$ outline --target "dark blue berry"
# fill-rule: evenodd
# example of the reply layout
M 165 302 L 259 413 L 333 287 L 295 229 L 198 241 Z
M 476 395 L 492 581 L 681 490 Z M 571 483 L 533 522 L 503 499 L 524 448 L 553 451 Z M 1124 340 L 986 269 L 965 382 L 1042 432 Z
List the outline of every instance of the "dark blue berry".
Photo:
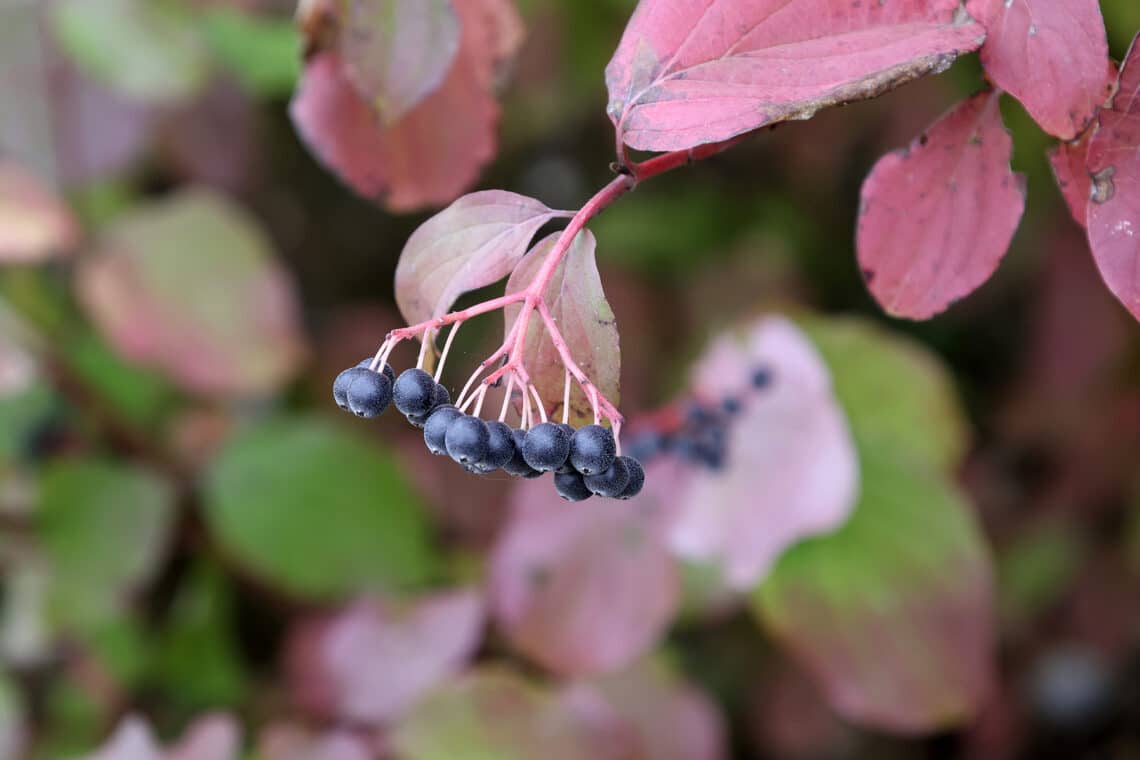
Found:
M 734 397 L 727 397 L 722 401 L 721 408 L 724 413 L 731 416 L 737 414 L 741 411 L 742 407 L 740 400 Z
M 585 485 L 595 495 L 610 498 L 615 498 L 623 494 L 629 483 L 630 475 L 626 458 L 615 458 L 610 467 L 601 473 L 584 476 Z
M 445 436 L 445 445 L 448 455 L 457 463 L 474 465 L 482 461 L 486 455 L 489 438 L 489 432 L 484 421 L 474 416 L 462 415 L 452 421 L 448 427 Z
M 434 389 L 433 398 L 433 407 L 451 403 L 452 399 L 449 391 L 444 385 L 437 383 Z
M 379 416 L 386 410 L 392 399 L 392 386 L 387 377 L 382 374 L 363 369 L 363 373 L 355 376 L 348 388 L 347 395 L 348 406 L 351 412 L 359 417 L 372 418 Z
M 524 440 L 523 455 L 527 464 L 537 471 L 554 471 L 566 465 L 570 447 L 570 437 L 564 429 L 556 423 L 545 422 L 535 426 L 528 431 Z
M 555 489 L 560 497 L 567 501 L 575 502 L 582 501 L 591 497 L 592 493 L 587 487 L 581 475 L 575 472 L 569 473 L 559 473 L 554 476 Z
M 770 370 L 765 367 L 758 367 L 753 370 L 751 378 L 751 383 L 754 388 L 759 389 L 765 388 L 771 384 L 772 378 Z
M 348 397 L 348 390 L 354 380 L 358 377 L 369 374 L 369 370 L 365 367 L 358 366 L 344 370 L 335 379 L 333 385 L 333 393 L 334 399 L 338 407 L 345 411 L 349 411 Z
M 644 431 L 633 437 L 625 447 L 629 455 L 643 461 L 648 460 L 665 450 L 667 439 L 655 431 Z
M 611 466 L 616 455 L 616 446 L 612 431 L 599 425 L 587 425 L 574 432 L 571 438 L 569 461 L 575 470 L 585 476 L 604 472 Z
M 625 488 L 617 497 L 624 500 L 633 498 L 642 490 L 645 480 L 645 474 L 641 464 L 638 460 L 627 456 L 622 456 L 617 459 L 623 461 L 627 469 L 629 476 L 629 480 Z
M 381 373 L 387 377 L 391 383 L 395 383 L 395 375 L 393 369 L 389 364 L 385 363 L 382 368 Z M 359 362 L 356 367 L 369 368 L 372 362 L 374 357 L 369 356 Z
M 427 418 L 424 427 L 424 436 L 425 444 L 431 453 L 443 456 L 446 452 L 446 434 L 451 423 L 462 414 L 454 405 L 444 405 L 433 410 Z
M 536 470 L 527 464 L 523 456 L 523 448 L 526 435 L 525 431 L 516 428 L 511 431 L 514 447 L 511 459 L 501 467 L 510 475 L 517 477 L 532 478 L 542 475 L 541 471 Z
M 478 464 L 492 471 L 503 467 L 515 457 L 516 453 L 515 442 L 512 429 L 504 423 L 499 421 L 492 421 L 487 423 L 488 434 L 487 453 Z
M 407 415 L 406 418 L 409 423 L 415 427 L 420 429 L 424 428 L 428 417 L 430 416 L 430 412 L 420 415 Z
M 431 375 L 420 369 L 412 368 L 403 372 L 396 381 L 393 387 L 393 394 L 395 405 L 400 412 L 406 415 L 420 415 L 428 413 L 434 406 L 436 384 Z

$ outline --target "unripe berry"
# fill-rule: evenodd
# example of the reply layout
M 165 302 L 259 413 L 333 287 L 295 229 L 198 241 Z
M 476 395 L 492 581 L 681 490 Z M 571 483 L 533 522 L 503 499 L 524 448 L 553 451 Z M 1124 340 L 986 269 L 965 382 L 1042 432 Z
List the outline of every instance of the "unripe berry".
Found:
M 645 474 L 640 462 L 632 457 L 622 456 L 617 459 L 624 462 L 629 474 L 629 481 L 625 488 L 616 498 L 624 500 L 633 498 L 642 490 L 645 480 Z
M 535 470 L 544 471 L 553 471 L 565 466 L 569 453 L 569 436 L 563 428 L 554 423 L 547 422 L 536 425 L 526 433 L 523 448 L 523 457 L 527 464 Z
M 612 465 L 616 454 L 616 446 L 612 431 L 598 425 L 587 425 L 574 432 L 571 438 L 569 460 L 574 469 L 583 475 L 590 475 L 604 472 Z
M 474 416 L 461 415 L 452 421 L 448 427 L 445 436 L 445 446 L 448 454 L 456 463 L 476 465 L 481 462 L 486 455 L 489 439 L 489 432 L 484 421 Z
M 582 501 L 591 497 L 591 492 L 587 487 L 581 475 L 575 472 L 555 474 L 554 479 L 555 489 L 560 497 L 567 501 L 575 502 Z
M 492 421 L 487 423 L 488 436 L 487 453 L 479 463 L 483 467 L 487 468 L 491 471 L 504 467 L 517 454 L 512 429 L 504 423 L 499 421 Z
M 425 444 L 431 453 L 437 455 L 442 455 L 446 453 L 446 434 L 450 424 L 462 414 L 457 408 L 451 405 L 444 405 L 433 410 L 427 418 L 424 427 L 424 436 Z
M 623 494 L 629 483 L 630 475 L 625 456 L 621 458 L 615 458 L 610 467 L 602 473 L 584 476 L 584 482 L 587 488 L 595 495 L 610 498 L 615 498 Z
M 382 374 L 363 369 L 363 373 L 355 376 L 347 392 L 347 400 L 350 411 L 359 417 L 370 418 L 379 416 L 386 410 L 392 399 L 392 389 L 390 381 Z
M 430 411 L 435 405 L 434 401 L 436 384 L 431 375 L 421 369 L 413 368 L 405 371 L 400 375 L 393 387 L 393 394 L 395 403 L 400 412 L 406 415 L 422 415 Z
M 528 479 L 541 476 L 542 472 L 534 469 L 527 464 L 523 456 L 523 448 L 526 435 L 525 431 L 516 428 L 511 430 L 514 447 L 512 457 L 508 462 L 502 465 L 502 469 L 511 476 L 527 478 Z
M 338 374 L 333 383 L 333 391 L 334 399 L 338 407 L 345 411 L 349 411 L 348 397 L 348 390 L 355 379 L 369 373 L 366 367 L 357 366 L 352 368 L 347 369 Z

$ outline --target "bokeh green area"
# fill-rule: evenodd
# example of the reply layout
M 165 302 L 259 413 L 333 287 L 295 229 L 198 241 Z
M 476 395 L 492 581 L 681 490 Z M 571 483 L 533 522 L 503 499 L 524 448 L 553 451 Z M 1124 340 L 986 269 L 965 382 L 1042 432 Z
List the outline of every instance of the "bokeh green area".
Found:
M 164 738 L 178 736 L 195 715 L 231 709 L 250 731 L 298 711 L 287 693 L 286 638 L 298 621 L 335 610 L 359 594 L 411 595 L 485 579 L 490 549 L 507 516 L 508 484 L 453 477 L 423 456 L 417 433 L 393 419 L 366 426 L 335 412 L 328 389 L 337 372 L 371 353 L 400 318 L 391 293 L 394 269 L 405 240 L 431 211 L 397 216 L 350 192 L 313 159 L 290 123 L 287 106 L 301 70 L 301 43 L 285 0 L 70 0 L 30 27 L 25 4 L 0 5 L 0 147 L 15 138 L 35 170 L 55 174 L 84 231 L 75 256 L 34 266 L 0 264 L 0 362 L 10 341 L 34 358 L 35 381 L 0 395 L 0 760 L 10 736 L 25 735 L 30 759 L 72 757 L 93 750 L 125 713 L 144 712 Z M 1140 579 L 1140 343 L 1135 325 L 1105 291 L 1052 178 L 1046 154 L 1053 144 L 1011 97 L 1001 105 L 1029 191 L 1025 218 L 996 276 L 945 314 L 922 324 L 889 319 L 876 307 L 860 278 L 853 243 L 860 184 L 881 154 L 901 146 L 983 81 L 977 56 L 967 56 L 938 78 L 762 133 L 724 154 L 647 182 L 592 223 L 605 287 L 622 335 L 623 411 L 634 420 L 687 393 L 690 367 L 713 336 L 772 311 L 794 314 L 830 367 L 869 479 L 854 518 L 838 532 L 795 546 L 745 604 L 712 623 L 680 620 L 654 655 L 712 694 L 727 721 L 733 757 L 807 757 L 827 740 L 851 757 L 982 757 L 991 731 L 1024 757 L 1092 747 L 1124 757 L 1140 751 L 1136 588 Z M 944 577 L 985 566 L 993 554 L 1000 686 L 989 705 L 995 720 L 939 735 L 889 736 L 838 721 L 799 674 L 771 701 L 789 667 L 780 645 L 828 648 L 830 631 L 796 628 L 845 621 L 851 600 L 874 607 L 878 626 L 946 591 Z M 504 77 L 499 152 L 477 183 L 535 196 L 554 208 L 575 208 L 611 176 L 612 143 L 603 74 L 634 1 L 518 0 L 528 39 Z M 500 703 L 542 722 L 556 699 L 536 687 L 491 675 L 457 684 L 393 739 L 413 757 L 451 757 L 477 733 L 494 759 L 516 729 L 492 730 Z M 1040 684 L 1073 648 L 1103 659 L 1122 684 L 1114 712 L 1074 728 L 1041 708 Z M 84 85 L 123 102 L 146 140 L 110 170 L 100 122 L 73 99 L 51 115 L 61 92 L 20 82 L 29 57 L 82 73 Z M 502 322 L 490 317 L 466 328 L 456 344 L 450 384 L 497 343 Z M 1112 56 L 1120 60 L 1140 25 L 1136 0 L 1102 0 Z M 85 264 L 112 247 L 131 286 L 108 294 Z M 193 223 L 138 232 L 162 203 L 195 205 Z M 534 669 L 492 632 L 477 655 L 527 673 Z M 448 704 L 485 689 L 489 715 L 450 714 Z M 56 154 L 35 125 L 68 133 L 75 155 Z M 197 269 L 154 266 L 158 251 L 196 256 Z M 703 609 L 701 568 L 690 567 L 685 603 Z M 295 315 L 264 295 L 280 285 L 297 294 Z M 228 323 L 187 326 L 185 313 L 199 309 Z M 929 618 L 896 634 L 921 642 Z M 821 622 L 799 606 L 814 604 L 837 615 Z M 574 747 L 573 728 L 557 723 L 555 734 Z M 187 292 L 210 294 L 208 301 L 178 305 Z M 123 334 L 143 342 L 125 351 Z

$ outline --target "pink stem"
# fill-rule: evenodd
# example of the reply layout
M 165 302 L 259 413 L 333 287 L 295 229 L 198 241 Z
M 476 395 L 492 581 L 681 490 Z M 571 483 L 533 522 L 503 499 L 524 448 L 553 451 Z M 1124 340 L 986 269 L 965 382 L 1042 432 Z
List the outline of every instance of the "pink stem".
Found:
M 602 413 L 615 427 L 619 427 L 624 418 L 614 405 L 608 401 L 576 363 L 545 302 L 539 302 L 538 310 L 554 345 L 565 367 L 578 382 L 584 391 L 590 394 L 596 405 L 601 409 Z

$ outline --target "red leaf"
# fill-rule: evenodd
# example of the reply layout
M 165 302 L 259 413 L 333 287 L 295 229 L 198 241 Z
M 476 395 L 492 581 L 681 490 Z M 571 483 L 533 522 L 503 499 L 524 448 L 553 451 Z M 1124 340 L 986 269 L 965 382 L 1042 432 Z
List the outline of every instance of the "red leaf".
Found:
M 980 54 L 986 72 L 996 85 L 1017 98 L 1045 131 L 1064 140 L 1072 140 L 1085 128 L 1109 93 L 1113 77 L 1104 24 L 1097 0 L 968 0 L 967 9 L 986 28 L 987 36 Z
M 115 219 L 99 241 L 99 253 L 84 260 L 77 278 L 78 294 L 89 314 L 116 349 L 129 359 L 159 368 L 187 390 L 208 395 L 255 395 L 275 391 L 295 373 L 305 354 L 298 305 L 291 280 L 273 257 L 268 239 L 252 218 L 221 196 L 193 189 L 154 203 L 141 205 Z
M 848 518 L 858 494 L 858 462 L 847 421 L 832 391 L 829 370 L 807 337 L 787 319 L 772 317 L 759 322 L 741 339 L 726 336 L 712 346 L 695 370 L 694 389 L 703 398 L 739 397 L 757 365 L 771 369 L 773 380 L 771 387 L 750 395 L 744 409 L 731 427 L 727 448 L 730 453 L 723 472 L 697 473 L 681 499 L 682 511 L 670 534 L 673 547 L 685 557 L 717 563 L 729 585 L 739 590 L 753 589 L 785 549 L 806 537 L 834 530 Z
M 1024 177 L 1009 170 L 1013 142 L 1001 122 L 998 93 L 981 93 L 961 103 L 905 149 L 883 156 L 863 184 L 857 236 L 858 259 L 869 289 L 886 311 L 902 318 L 923 319 L 934 316 L 987 281 L 1008 249 L 1025 205 Z
M 408 240 L 401 254 L 395 277 L 395 295 L 402 314 L 410 325 L 444 315 L 460 295 L 493 283 L 509 274 L 515 267 L 539 228 L 562 213 L 553 211 L 537 200 L 505 191 L 490 190 L 464 196 L 420 226 Z
M 679 592 L 676 566 L 661 538 L 666 509 L 662 488 L 648 488 L 634 500 L 617 502 L 594 499 L 569 508 L 557 495 L 547 479 L 519 483 L 512 500 L 513 515 L 493 553 L 489 592 L 494 617 L 516 648 L 542 665 L 563 675 L 580 675 L 612 671 L 633 662 L 657 641 L 677 610 Z M 651 485 L 660 473 L 650 471 L 646 481 Z
M 520 23 L 508 0 L 461 0 L 455 4 L 463 30 L 458 54 L 443 84 L 391 126 L 382 127 L 377 114 L 351 84 L 341 54 L 331 49 L 311 57 L 290 108 L 295 125 L 320 160 L 360 194 L 382 200 L 391 211 L 406 211 L 450 201 L 471 184 L 495 150 L 495 132 L 499 111 L 493 92 L 496 64 L 513 53 L 521 38 Z
M 71 248 L 77 243 L 79 232 L 77 224 L 61 198 L 38 177 L 13 164 L 0 162 L 0 262 L 37 262 L 46 260 Z
M 483 621 L 482 601 L 474 591 L 458 591 L 420 599 L 407 606 L 364 599 L 331 618 L 310 623 L 297 628 L 291 642 L 295 692 L 299 700 L 320 712 L 331 712 L 338 719 L 356 723 L 378 723 L 391 720 L 406 712 L 424 693 L 458 671 L 479 643 Z
M 1108 287 L 1134 316 L 1140 320 L 1140 34 L 1134 40 L 1122 67 L 1111 109 L 1102 110 L 1098 117 L 1098 126 L 1090 143 L 1087 166 L 1092 182 L 1088 213 L 1088 237 L 1096 263 Z
M 1091 128 L 1081 135 L 1076 141 L 1061 143 L 1048 153 L 1049 160 L 1060 191 L 1075 221 L 1083 227 L 1087 227 L 1087 210 L 1091 189 L 1091 180 L 1087 168 L 1088 151 L 1092 133 Z
M 351 0 L 347 4 L 347 25 L 342 31 L 341 50 L 349 76 L 363 98 L 372 105 L 383 124 L 388 125 L 397 121 L 441 84 L 450 69 L 459 46 L 460 32 L 459 20 L 450 0 Z
M 768 124 L 811 117 L 820 108 L 871 97 L 923 75 L 944 70 L 958 55 L 978 48 L 984 36 L 982 28 L 962 13 L 958 0 L 905 0 L 853 2 L 846 0 L 641 0 L 605 73 L 611 101 L 607 109 L 624 144 L 640 150 L 673 151 L 724 140 Z
M 554 273 L 545 295 L 547 305 L 578 366 L 611 403 L 618 404 L 621 359 L 617 327 L 613 312 L 605 296 L 594 256 L 596 241 L 590 230 L 584 230 L 577 235 Z M 561 419 L 565 382 L 565 368 L 541 319 L 535 314 L 529 322 L 523 361 L 550 415 Z M 538 243 L 520 262 L 507 282 L 506 293 L 516 293 L 530 285 L 560 234 L 554 233 Z M 572 381 L 569 419 L 575 426 L 594 421 L 591 402 L 582 389 Z M 515 305 L 504 309 L 507 331 L 513 325 L 522 306 Z

